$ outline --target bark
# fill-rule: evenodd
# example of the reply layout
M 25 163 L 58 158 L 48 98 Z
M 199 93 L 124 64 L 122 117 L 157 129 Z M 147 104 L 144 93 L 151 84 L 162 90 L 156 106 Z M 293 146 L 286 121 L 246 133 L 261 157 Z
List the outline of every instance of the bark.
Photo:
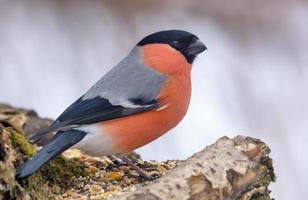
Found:
M 264 143 L 259 140 L 248 137 L 238 136 L 233 139 L 226 137 L 219 139 L 216 143 L 193 155 L 193 156 L 182 162 L 174 169 L 164 176 L 150 184 L 139 188 L 135 192 L 127 194 L 116 199 L 140 200 L 138 199 L 159 200 L 165 199 L 172 200 L 195 200 L 241 199 L 239 200 L 264 199 L 270 199 L 268 187 L 269 183 L 275 179 L 271 160 L 268 156 L 270 150 Z
M 74 158 L 61 157 L 51 162 L 36 173 L 25 180 L 19 181 L 15 180 L 16 169 L 26 160 L 33 156 L 36 152 L 37 148 L 27 141 L 26 137 L 40 128 L 48 126 L 52 121 L 48 119 L 41 119 L 33 110 L 17 109 L 0 103 L 0 199 L 110 199 L 110 198 L 134 200 L 142 199 L 157 200 L 168 199 L 191 200 L 206 200 L 227 199 L 251 200 L 255 199 L 270 200 L 268 186 L 275 178 L 269 153 L 269 148 L 259 140 L 248 137 L 238 136 L 232 139 L 225 137 L 184 161 L 171 161 L 163 162 L 153 161 L 149 162 L 143 161 L 137 156 L 132 156 L 132 160 L 148 173 L 160 178 L 150 182 L 146 182 L 139 177 L 134 170 L 120 163 L 114 162 L 108 159 L 99 159 L 81 154 Z M 44 139 L 48 141 L 51 135 Z

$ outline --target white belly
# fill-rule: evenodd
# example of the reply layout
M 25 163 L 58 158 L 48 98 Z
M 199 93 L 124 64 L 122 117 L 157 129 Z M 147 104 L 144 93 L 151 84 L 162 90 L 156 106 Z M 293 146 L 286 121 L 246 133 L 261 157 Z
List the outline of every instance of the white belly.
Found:
M 102 133 L 102 129 L 95 124 L 92 125 L 89 125 L 76 128 L 75 129 L 84 131 L 88 133 L 79 143 L 75 144 L 72 148 L 76 148 L 92 156 L 98 156 L 96 157 L 114 154 L 121 153 L 115 149 L 113 143 L 112 138 L 107 134 Z

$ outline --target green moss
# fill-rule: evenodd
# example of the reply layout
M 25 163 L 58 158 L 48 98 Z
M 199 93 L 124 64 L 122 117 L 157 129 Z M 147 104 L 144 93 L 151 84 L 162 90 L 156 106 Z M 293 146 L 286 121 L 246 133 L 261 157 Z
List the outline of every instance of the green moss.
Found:
M 251 198 L 251 200 L 271 200 L 270 195 L 270 190 L 268 190 L 268 186 L 269 186 L 271 182 L 275 182 L 276 178 L 275 173 L 274 175 L 274 170 L 273 166 L 272 159 L 268 157 L 265 157 L 261 162 L 263 166 L 266 170 L 262 177 L 260 179 L 259 183 L 259 187 L 264 186 L 266 189 L 265 193 L 262 194 L 258 193 L 254 194 Z
M 75 183 L 78 177 L 84 177 L 88 175 L 88 174 L 85 170 L 85 165 L 77 158 L 75 158 L 68 160 L 62 157 L 59 158 L 54 160 L 50 162 L 47 166 L 43 167 L 41 171 L 45 178 L 47 178 L 48 182 L 52 184 L 58 184 L 61 188 L 66 189 L 70 186 Z
M 261 162 L 261 164 L 265 167 L 266 171 L 265 172 L 261 178 L 259 182 L 260 182 L 260 186 L 268 187 L 269 186 L 271 182 L 275 182 L 276 178 L 274 171 L 272 159 L 268 157 L 265 157 Z
M 83 162 L 76 158 L 72 159 L 67 159 L 60 157 L 50 162 L 40 170 L 24 180 L 22 184 L 23 186 L 29 193 L 33 199 L 46 199 L 48 196 L 48 199 L 55 199 L 57 195 L 61 194 L 63 193 L 74 185 L 78 183 L 78 178 L 87 176 L 89 174 L 85 170 L 85 166 Z
M 87 176 L 88 174 L 85 169 L 86 167 L 85 165 L 79 158 L 67 159 L 61 156 L 61 157 L 51 161 L 45 166 L 40 170 L 35 173 L 29 177 L 25 179 L 20 181 L 21 184 L 31 197 L 33 199 L 55 199 L 56 195 L 62 194 L 68 189 L 78 182 L 78 178 Z M 17 132 L 13 128 L 5 128 L 10 134 L 11 143 L 17 154 L 23 154 L 23 156 L 19 156 L 19 158 L 31 157 L 36 154 L 36 149 L 28 141 L 23 135 Z M 12 171 L 12 177 L 14 177 L 15 172 L 15 168 L 6 169 Z
M 50 196 L 64 193 L 68 189 L 74 185 L 78 183 L 78 177 L 84 177 L 90 175 L 85 170 L 85 166 L 79 159 L 75 158 L 69 160 L 61 157 L 50 162 L 40 170 L 28 178 L 27 178 L 26 182 L 25 187 L 27 191 L 36 191 L 36 195 L 40 200 L 41 195 L 46 197 L 46 192 L 51 194 L 47 195 Z
M 264 194 L 257 193 L 253 195 L 250 200 L 271 200 L 271 199 L 268 193 Z
M 26 156 L 31 157 L 35 155 L 36 154 L 36 150 L 35 149 L 28 141 L 23 135 L 18 133 L 11 128 L 8 128 L 8 130 L 11 134 L 11 138 L 12 144 L 14 148 L 19 148 Z

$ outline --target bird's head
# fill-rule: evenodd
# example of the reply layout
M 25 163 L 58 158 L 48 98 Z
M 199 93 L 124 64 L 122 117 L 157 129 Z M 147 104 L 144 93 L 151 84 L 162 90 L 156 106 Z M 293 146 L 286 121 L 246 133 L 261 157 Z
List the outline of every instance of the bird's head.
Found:
M 178 30 L 168 30 L 154 33 L 146 37 L 140 41 L 137 45 L 142 48 L 145 62 L 151 66 L 151 67 L 158 68 L 159 71 L 169 73 L 180 70 L 182 65 L 186 65 L 191 66 L 197 55 L 208 48 L 200 41 L 198 37 L 191 33 L 186 31 Z
M 191 33 L 186 31 L 178 30 L 169 30 L 165 31 L 160 31 L 152 34 L 142 39 L 136 46 L 142 49 L 143 61 L 145 63 L 149 66 L 154 68 L 164 73 L 168 74 L 176 72 L 186 71 L 182 69 L 186 69 L 190 71 L 191 65 L 197 56 L 197 55 L 207 49 L 205 45 L 200 41 L 198 37 Z M 183 65 L 188 66 L 183 68 Z
M 148 36 L 141 40 L 138 44 L 138 46 L 155 45 L 155 44 L 160 45 L 166 45 L 175 50 L 178 51 L 186 58 L 187 62 L 191 64 L 194 60 L 197 55 L 207 49 L 207 47 L 200 41 L 198 37 L 189 32 L 184 31 L 180 30 L 168 30 L 166 31 L 162 31 L 154 33 Z

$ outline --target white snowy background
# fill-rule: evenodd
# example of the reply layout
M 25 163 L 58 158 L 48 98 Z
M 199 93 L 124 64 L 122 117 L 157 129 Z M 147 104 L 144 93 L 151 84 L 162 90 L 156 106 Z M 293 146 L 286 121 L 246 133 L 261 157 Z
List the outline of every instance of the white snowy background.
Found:
M 209 50 L 199 56 L 194 65 L 192 76 L 193 82 L 193 93 L 191 105 L 188 114 L 179 126 L 158 140 L 138 150 L 145 159 L 183 159 L 224 135 L 232 136 L 244 134 L 262 139 L 271 147 L 275 170 L 278 177 L 276 183 L 272 185 L 273 197 L 279 200 L 308 199 L 307 181 L 308 175 L 308 59 L 308 1 L 304 0 L 291 1 L 285 0 L 244 0 L 222 1 L 215 0 L 175 1 L 152 0 L 148 1 L 134 0 L 84 1 L 80 0 L 18 1 L 0 0 L 0 102 L 5 102 L 16 106 L 35 109 L 41 116 L 55 118 L 71 103 L 82 94 L 106 72 L 123 58 L 141 38 L 153 32 L 166 29 L 183 29 L 195 33 L 207 46 Z

